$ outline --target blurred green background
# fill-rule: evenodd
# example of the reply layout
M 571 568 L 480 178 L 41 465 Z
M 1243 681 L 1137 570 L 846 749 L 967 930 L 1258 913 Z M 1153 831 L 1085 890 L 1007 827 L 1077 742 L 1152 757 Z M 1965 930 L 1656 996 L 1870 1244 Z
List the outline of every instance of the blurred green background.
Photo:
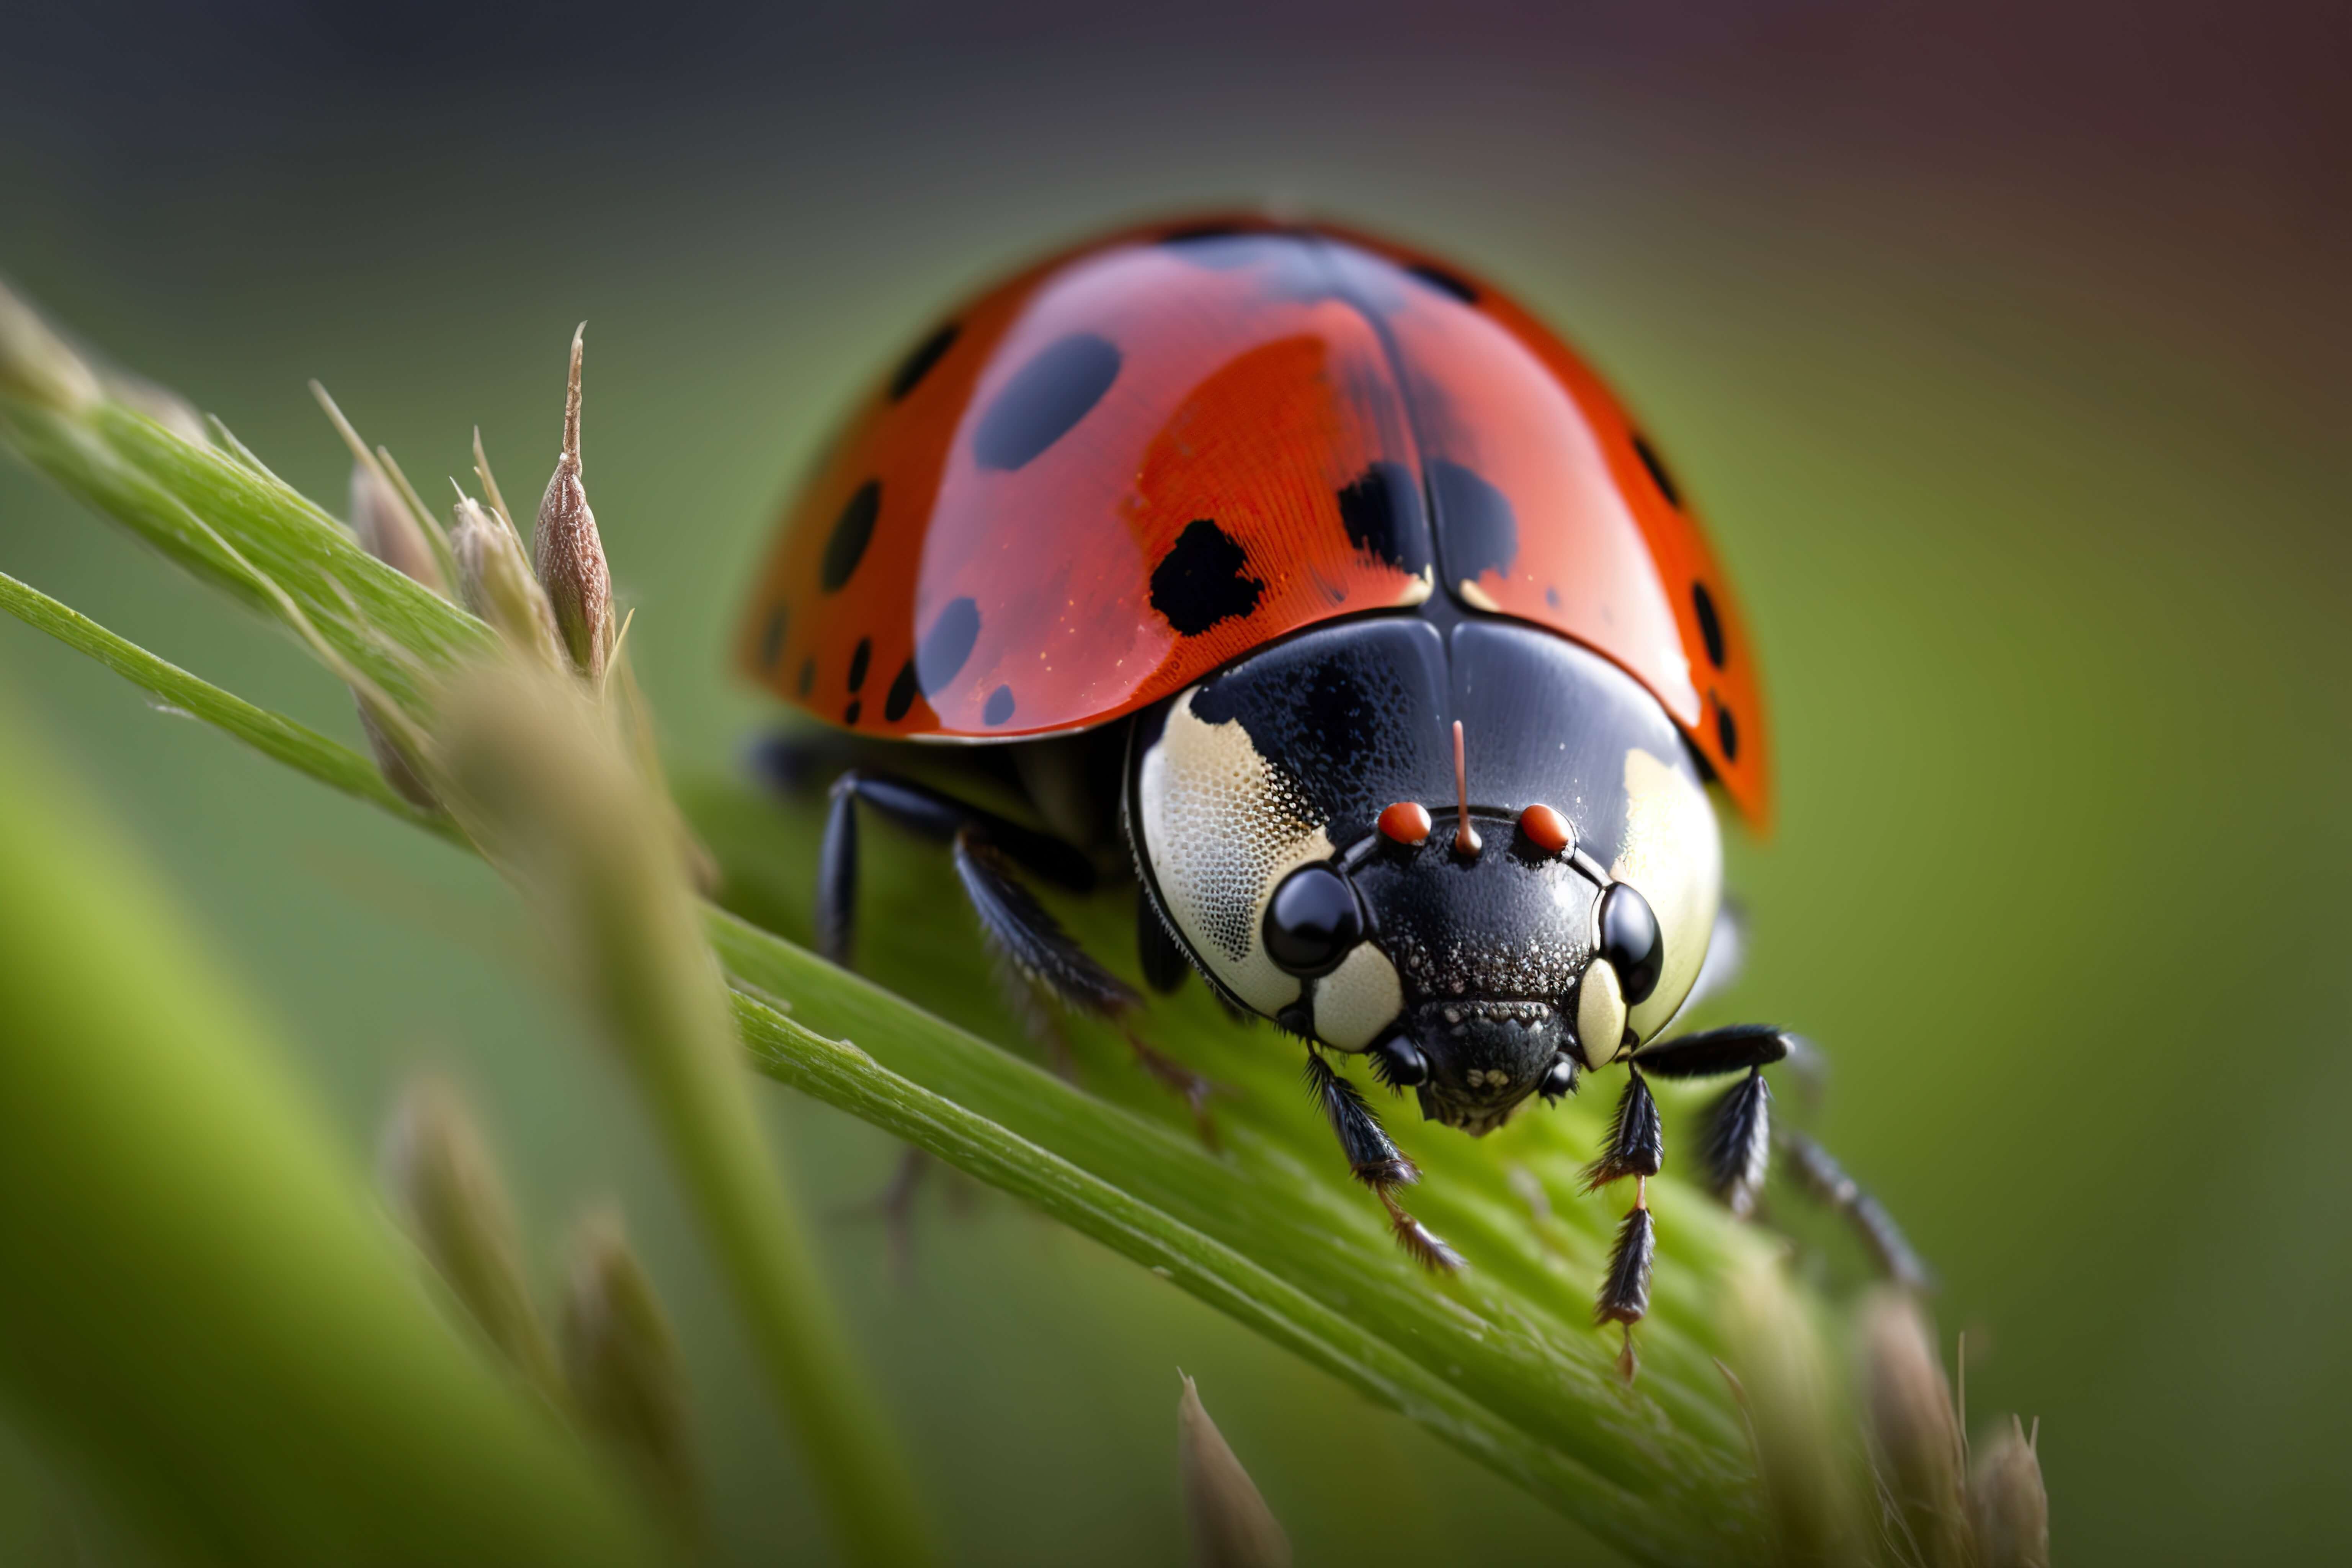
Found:
M 1039 3 L 975 16 L 938 6 L 359 11 L 270 0 L 247 5 L 14 7 L 0 60 L 0 268 L 100 348 L 216 412 L 289 479 L 341 510 L 346 459 L 301 386 L 317 374 L 433 495 L 478 421 L 510 489 L 530 490 L 552 460 L 569 328 L 590 320 L 586 473 L 677 771 L 721 773 L 771 710 L 728 678 L 721 652 L 781 497 L 852 393 L 964 287 L 1088 227 L 1183 205 L 1269 199 L 1400 234 L 1505 281 L 1590 351 L 1643 414 L 1707 513 L 1764 648 L 1783 775 L 1780 832 L 1733 850 L 1757 939 L 1739 1011 L 1801 1026 L 1837 1064 L 1816 1129 L 1886 1201 L 1943 1274 L 1942 1325 L 1969 1332 L 1970 1410 L 2036 1415 L 2064 1563 L 2316 1562 L 2352 1550 L 2351 1175 L 2337 1117 L 2352 1100 L 2351 827 L 2352 530 L 2347 530 L 2346 23 L 2334 10 L 2273 6 L 2260 29 L 2199 6 L 1975 7 L 1965 16 L 1830 3 L 1728 12 L 1198 6 L 1144 19 Z M 509 1162 L 548 1276 L 561 1226 L 587 1199 L 615 1193 L 680 1322 L 726 1554 L 739 1562 L 820 1560 L 814 1518 L 677 1199 L 612 1066 L 580 1047 L 537 980 L 508 896 L 479 865 L 246 755 L 14 622 L 0 626 L 0 674 L 303 1049 L 294 1067 L 362 1149 L 418 1062 L 453 1068 Z M 964 1561 L 1182 1561 L 1172 1405 L 1183 1367 L 1310 1562 L 1606 1562 L 1579 1533 L 1436 1444 L 1132 1267 L 994 1198 L 926 1204 L 913 1278 L 898 1279 L 865 1204 L 889 1176 L 893 1147 L 863 1126 L 773 1090 L 773 1123 L 818 1204 L 834 1278 Z M 348 699 L 297 653 L 12 467 L 0 468 L 0 566 L 232 689 L 355 738 Z M 0 1437 L 0 1559 L 112 1563 L 129 1549 L 68 1470 Z

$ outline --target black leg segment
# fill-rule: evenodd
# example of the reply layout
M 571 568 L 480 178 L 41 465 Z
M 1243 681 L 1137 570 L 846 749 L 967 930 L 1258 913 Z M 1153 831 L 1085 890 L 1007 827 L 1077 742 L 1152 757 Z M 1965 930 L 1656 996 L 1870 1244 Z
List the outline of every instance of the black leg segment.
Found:
M 1770 1092 L 1759 1068 L 1755 1068 L 1711 1104 L 1704 1117 L 1701 1131 L 1701 1158 L 1711 1191 L 1739 1217 L 1748 1217 L 1768 1172 L 1770 1141 Z
M 1419 1181 L 1420 1171 L 1394 1146 L 1375 1113 L 1350 1082 L 1338 1074 L 1317 1050 L 1307 1051 L 1305 1075 L 1339 1141 L 1355 1176 L 1373 1191 L 1389 1213 L 1391 1231 L 1406 1252 L 1432 1270 L 1449 1271 L 1464 1267 L 1461 1256 L 1402 1208 L 1391 1189 Z
M 1852 1178 L 1822 1146 L 1806 1135 L 1790 1130 L 1780 1132 L 1779 1142 L 1792 1176 L 1816 1199 L 1845 1216 L 1886 1276 L 1907 1289 L 1923 1291 L 1932 1289 L 1933 1277 L 1884 1207 Z
M 1654 1042 L 1639 1049 L 1633 1059 L 1641 1069 L 1662 1079 L 1683 1079 L 1720 1076 L 1779 1063 L 1790 1055 L 1794 1037 L 1775 1026 L 1737 1025 Z
M 1662 1124 L 1656 1103 L 1640 1070 L 1633 1068 L 1618 1102 L 1605 1150 L 1583 1173 L 1584 1191 L 1590 1192 L 1627 1175 L 1645 1177 L 1659 1173 L 1664 1155 Z
M 858 805 L 870 806 L 905 828 L 944 844 L 966 829 L 1015 864 L 1054 884 L 1079 893 L 1091 890 L 1097 879 L 1093 863 L 1077 848 L 917 782 L 886 773 L 853 768 L 834 780 L 820 858 L 816 922 L 821 951 L 835 963 L 847 964 L 854 944 L 857 865 Z
M 1074 1010 L 1102 1017 L 1115 1016 L 1140 1004 L 1139 994 L 1089 957 L 1029 889 L 1011 876 L 1003 854 L 969 824 L 953 835 L 952 852 L 955 868 L 993 951 L 1024 980 Z

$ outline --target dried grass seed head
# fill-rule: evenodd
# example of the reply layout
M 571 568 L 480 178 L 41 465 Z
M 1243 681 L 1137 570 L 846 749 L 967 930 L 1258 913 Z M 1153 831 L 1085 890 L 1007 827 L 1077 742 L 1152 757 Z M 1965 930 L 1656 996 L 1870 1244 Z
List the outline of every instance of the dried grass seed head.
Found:
M 618 1211 L 604 1207 L 584 1215 L 572 1232 L 562 1325 L 562 1354 L 566 1382 L 581 1423 L 613 1447 L 665 1506 L 680 1512 L 690 1507 L 698 1489 L 686 1382 L 676 1335 L 649 1279 L 629 1244 Z
M 1861 1309 L 1859 1347 L 1873 1447 L 1882 1489 L 1891 1501 L 1910 1557 L 1933 1568 L 1964 1563 L 1968 1557 L 1963 1442 L 1950 1387 L 1936 1352 L 1934 1332 L 1917 1305 L 1904 1292 L 1885 1289 L 1870 1296 Z
M 523 1269 L 519 1231 L 507 1191 L 484 1137 L 452 1084 L 429 1075 L 410 1084 L 388 1121 L 380 1150 L 380 1179 L 409 1234 L 487 1339 L 536 1385 L 552 1392 L 556 1385 L 552 1349 L 531 1300 Z
M 98 374 L 61 333 L 55 331 L 30 303 L 0 281 L 0 395 L 67 412 L 79 411 L 100 400 L 103 394 Z
M 2048 1500 L 2038 1458 L 2038 1447 L 2012 1415 L 2008 1428 L 1979 1449 L 1969 1489 L 1971 1519 L 1981 1568 L 2049 1568 Z
M 1727 1280 L 1729 1358 L 1748 1414 L 1769 1520 L 1782 1562 L 1843 1562 L 1858 1558 L 1872 1533 L 1853 1475 L 1844 1460 L 1853 1440 L 1847 1405 L 1830 1381 L 1827 1359 L 1813 1318 L 1776 1262 L 1759 1257 L 1737 1267 Z
M 366 463 L 354 462 L 350 486 L 350 524 L 362 547 L 381 562 L 440 595 L 448 594 L 437 559 L 415 515 L 381 471 Z
M 537 575 L 551 604 L 560 637 L 574 668 L 593 683 L 601 684 L 613 643 L 612 588 L 607 561 L 583 480 L 580 437 L 584 322 L 572 341 L 561 453 L 540 507 L 533 545 Z
M 470 498 L 461 495 L 453 513 L 451 549 L 457 566 L 461 596 L 467 608 L 499 632 L 510 647 L 550 670 L 567 668 L 558 639 L 552 609 L 527 563 L 513 532 Z
M 1200 1400 L 1194 1380 L 1180 1373 L 1182 1384 L 1179 1410 L 1180 1462 L 1192 1543 L 1192 1562 L 1200 1568 L 1289 1568 L 1294 1556 L 1286 1532 Z

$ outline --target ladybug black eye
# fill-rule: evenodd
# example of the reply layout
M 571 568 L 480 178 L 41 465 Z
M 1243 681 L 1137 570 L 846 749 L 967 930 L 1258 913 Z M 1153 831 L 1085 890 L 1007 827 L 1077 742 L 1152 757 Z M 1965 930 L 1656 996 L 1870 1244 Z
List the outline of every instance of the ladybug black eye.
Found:
M 1613 884 L 1603 896 L 1599 913 L 1600 955 L 1608 961 L 1616 973 L 1625 1005 L 1638 1005 L 1653 994 L 1662 975 L 1664 955 L 1662 931 L 1653 910 L 1639 890 L 1622 882 Z
M 1285 970 L 1302 976 L 1318 975 L 1333 970 L 1363 936 L 1363 915 L 1349 885 L 1326 864 L 1309 864 L 1290 874 L 1276 889 L 1263 920 L 1263 939 L 1269 955 Z

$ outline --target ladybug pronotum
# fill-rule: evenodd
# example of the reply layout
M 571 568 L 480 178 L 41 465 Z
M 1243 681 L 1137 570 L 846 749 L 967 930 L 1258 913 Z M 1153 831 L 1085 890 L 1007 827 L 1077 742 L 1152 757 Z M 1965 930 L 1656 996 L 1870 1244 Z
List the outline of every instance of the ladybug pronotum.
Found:
M 1742 1213 L 1763 1178 L 1771 1137 L 1762 1068 L 1787 1054 L 1790 1037 L 1761 1026 L 1660 1038 L 1696 991 L 1721 984 L 1738 942 L 1723 908 L 1716 795 L 1760 828 L 1770 812 L 1769 737 L 1744 619 L 1697 524 L 1652 445 L 1590 367 L 1525 310 L 1481 281 L 1414 251 L 1345 231 L 1240 216 L 1153 226 L 1103 238 L 1037 263 L 934 324 L 870 393 L 785 521 L 738 647 L 746 672 L 832 729 L 789 737 L 764 753 L 782 776 L 836 767 L 821 862 L 818 931 L 830 957 L 850 957 L 861 805 L 946 844 L 991 940 L 1026 980 L 1081 1013 L 1129 1014 L 1143 997 L 1087 954 L 1020 884 L 1023 874 L 1076 890 L 1132 874 L 1143 977 L 1165 992 L 1196 970 L 1231 1010 L 1269 1017 L 1298 1040 L 1341 1149 L 1410 1251 L 1436 1268 L 1460 1260 L 1398 1202 L 1417 1173 L 1330 1058 L 1356 1055 L 1426 1116 L 1476 1135 L 1622 1061 L 1628 1081 L 1591 1182 L 1636 1181 L 1596 1312 L 1628 1326 L 1646 1310 L 1653 1237 L 1645 1194 L 1664 1152 L 1646 1077 L 1734 1076 L 1699 1140 L 1708 1183 Z M 944 741 L 974 774 L 1020 783 L 1041 826 L 1018 824 L 888 771 L 898 743 Z M 1798 1173 L 1833 1193 L 1898 1274 L 1916 1270 L 1898 1237 L 1817 1147 L 1790 1136 Z

